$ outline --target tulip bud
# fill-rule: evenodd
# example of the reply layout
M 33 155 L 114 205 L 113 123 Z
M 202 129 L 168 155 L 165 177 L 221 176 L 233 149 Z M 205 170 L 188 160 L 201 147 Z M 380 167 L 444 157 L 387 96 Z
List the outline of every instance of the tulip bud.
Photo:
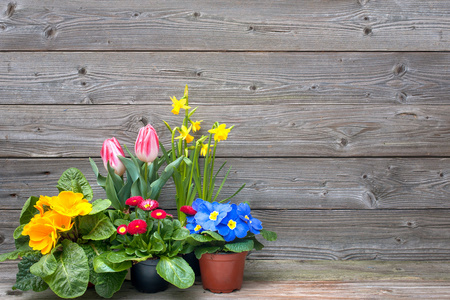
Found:
M 110 166 L 114 169 L 116 174 L 120 176 L 124 174 L 126 168 L 122 162 L 118 157 L 119 155 L 125 157 L 125 154 L 116 138 L 113 138 L 105 140 L 102 147 L 101 151 L 101 155 L 106 171 L 108 162 L 109 161 Z
M 135 145 L 135 153 L 139 160 L 149 163 L 153 162 L 156 158 L 158 154 L 159 150 L 159 139 L 157 134 L 154 128 L 149 124 L 140 129 Z

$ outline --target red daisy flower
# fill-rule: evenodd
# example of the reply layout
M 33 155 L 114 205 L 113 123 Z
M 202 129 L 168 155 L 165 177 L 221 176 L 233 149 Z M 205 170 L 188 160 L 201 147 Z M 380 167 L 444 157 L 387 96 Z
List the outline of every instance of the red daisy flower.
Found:
M 151 212 L 151 217 L 157 219 L 163 219 L 165 218 L 167 214 L 164 210 L 160 209 L 158 209 Z
M 125 203 L 125 205 L 134 206 L 140 205 L 138 204 L 144 200 L 141 196 L 133 196 L 135 197 L 128 198 Z
M 194 215 L 198 212 L 195 210 L 194 210 L 192 206 L 182 206 L 179 210 L 187 215 Z
M 128 230 L 127 229 L 127 225 L 120 225 L 117 229 L 117 233 L 121 235 L 125 235 L 126 234 Z
M 159 205 L 159 203 L 155 200 L 148 199 L 141 201 L 138 205 L 139 208 L 145 211 L 148 211 L 156 209 Z
M 127 228 L 129 234 L 133 235 L 138 234 L 142 234 L 146 232 L 147 230 L 147 224 L 144 220 L 136 219 L 129 223 L 128 227 Z

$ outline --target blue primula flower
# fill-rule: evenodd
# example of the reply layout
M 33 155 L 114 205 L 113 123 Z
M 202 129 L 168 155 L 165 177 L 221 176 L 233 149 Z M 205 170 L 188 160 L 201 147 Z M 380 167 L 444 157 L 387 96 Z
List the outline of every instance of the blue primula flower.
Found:
M 192 234 L 196 233 L 197 234 L 201 233 L 203 230 L 202 226 L 196 223 L 196 222 L 193 216 L 190 220 L 190 222 L 188 219 L 188 224 L 187 222 L 186 227 L 190 232 Z
M 195 218 L 196 223 L 201 226 L 205 230 L 215 231 L 217 230 L 216 226 L 224 219 L 229 211 L 231 211 L 231 204 L 221 204 L 217 202 L 210 203 L 205 201 L 199 205 Z
M 240 203 L 237 209 L 237 215 L 238 213 L 240 219 L 245 222 L 248 226 L 248 229 L 254 234 L 259 234 L 261 229 L 263 229 L 262 224 L 262 223 L 259 219 L 253 218 L 251 214 L 250 207 L 247 203 Z
M 246 236 L 249 229 L 247 224 L 242 220 L 238 214 L 236 204 L 231 204 L 232 209 L 217 227 L 219 234 L 222 235 L 226 242 L 230 242 L 236 238 L 243 238 Z

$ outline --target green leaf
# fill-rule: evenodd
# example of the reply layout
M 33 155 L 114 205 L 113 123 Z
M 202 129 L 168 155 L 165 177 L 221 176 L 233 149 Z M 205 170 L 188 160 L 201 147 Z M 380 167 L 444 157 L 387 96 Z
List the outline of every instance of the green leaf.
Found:
M 122 205 L 118 198 L 114 185 L 113 179 L 111 177 L 109 173 L 106 179 L 106 187 L 105 189 L 107 198 L 111 201 L 112 206 L 117 210 L 122 211 L 124 207 Z
M 221 250 L 222 248 L 219 246 L 202 246 L 197 248 L 196 248 L 194 252 L 197 259 L 200 259 L 203 254 L 208 253 L 214 253 Z
M 93 171 L 96 176 L 97 182 L 100 187 L 105 188 L 106 182 L 106 177 L 102 176 L 99 172 L 98 168 L 95 162 L 90 157 L 89 160 Z
M 92 209 L 89 215 L 94 215 L 105 210 L 111 206 L 111 201 L 108 199 L 96 199 L 92 204 Z
M 21 237 L 23 229 L 26 224 L 23 224 L 21 225 L 15 229 L 14 233 L 13 234 L 14 239 L 17 239 Z
M 155 199 L 155 196 L 159 194 L 161 189 L 167 181 L 172 175 L 175 169 L 178 168 L 184 157 L 185 156 L 182 156 L 177 159 L 168 165 L 166 167 L 158 179 L 151 183 L 151 187 L 152 191 L 150 197 L 151 199 Z
M 254 247 L 254 245 L 253 240 L 249 239 L 245 239 L 241 240 L 236 241 L 238 242 L 227 243 L 224 247 L 224 249 L 233 252 L 238 253 L 246 251 L 251 251 Z
M 262 250 L 264 247 L 265 246 L 261 243 L 253 236 L 252 239 L 254 243 L 254 249 L 258 251 Z
M 15 242 L 15 246 L 17 250 L 24 251 L 30 251 L 32 250 L 30 246 L 29 247 L 29 243 L 30 239 L 29 236 L 23 236 L 23 235 L 13 241 Z
M 277 239 L 277 234 L 274 232 L 263 229 L 260 232 L 264 239 L 266 239 L 268 241 L 276 241 Z
M 63 172 L 63 173 L 58 181 L 57 187 L 59 191 L 72 191 L 75 193 L 82 193 L 87 200 L 90 201 L 93 199 L 93 191 L 91 187 L 85 177 L 81 171 L 75 168 L 70 168 Z
M 170 240 L 172 236 L 173 232 L 173 226 L 172 221 L 165 219 L 161 220 L 160 221 L 162 226 L 161 226 L 160 230 L 160 234 L 163 240 Z
M 129 221 L 122 219 L 117 219 L 114 221 L 114 225 L 118 227 L 118 226 L 123 225 L 128 225 L 130 221 Z
M 98 274 L 97 284 L 95 285 L 95 289 L 98 295 L 104 298 L 111 298 L 115 292 L 119 291 L 127 274 L 127 271 L 121 271 L 123 272 L 109 273 L 104 273 Z
M 89 268 L 88 259 L 83 248 L 69 240 L 63 240 L 62 244 L 63 246 L 63 251 L 56 259 L 58 264 L 54 273 L 44 278 L 45 281 L 50 287 L 54 293 L 63 298 L 74 298 L 83 295 L 86 291 L 89 280 Z
M 181 241 L 186 239 L 189 236 L 190 232 L 188 229 L 184 228 L 178 228 L 173 232 L 172 239 L 177 241 Z
M 157 273 L 165 280 L 176 286 L 181 289 L 185 289 L 193 285 L 195 280 L 195 275 L 192 269 L 184 259 L 180 257 L 176 257 L 170 258 L 162 256 L 156 267 Z
M 106 257 L 111 263 L 121 263 L 126 261 L 130 261 L 137 260 L 137 257 L 128 255 L 125 250 L 118 250 L 120 251 L 109 252 Z
M 40 260 L 36 263 L 30 267 L 30 272 L 35 275 L 39 277 L 44 278 L 51 275 L 56 271 L 58 264 L 55 257 L 52 252 L 48 254 L 43 256 L 42 256 Z
M 23 225 L 29 223 L 30 221 L 38 211 L 34 206 L 39 199 L 40 198 L 36 197 L 32 196 L 33 197 L 29 197 L 23 206 L 22 209 L 20 216 L 20 224 Z
M 18 250 L 14 250 L 14 251 L 6 253 L 0 254 L 0 262 L 2 262 L 8 260 L 15 260 L 21 256 L 21 257 L 35 253 L 35 251 L 31 251 L 27 250 L 26 251 Z
M 93 267 L 95 272 L 99 273 L 120 272 L 126 270 L 132 266 L 132 265 L 131 261 L 125 261 L 121 263 L 114 263 L 110 262 L 107 258 L 108 253 L 107 252 L 95 257 L 93 261 Z
M 203 232 L 202 233 L 202 234 L 206 234 L 212 237 L 214 240 L 219 241 L 223 241 L 223 242 L 225 241 L 223 237 L 218 233 L 213 231 L 205 231 Z
M 23 258 L 18 265 L 19 270 L 16 276 L 16 283 L 12 288 L 13 290 L 18 289 L 25 291 L 32 290 L 36 292 L 40 292 L 46 290 L 48 287 L 47 283 L 45 283 L 43 279 L 35 275 L 30 272 L 30 267 L 34 264 L 39 261 L 42 255 L 38 252 L 34 253 L 23 257 Z
M 113 235 L 116 231 L 116 229 L 108 217 L 102 213 L 99 213 L 95 215 L 87 215 L 80 218 L 80 223 L 79 228 L 83 239 L 88 240 L 86 239 L 97 240 L 103 240 L 108 238 Z
M 188 239 L 192 239 L 196 241 L 201 243 L 205 243 L 209 242 L 214 241 L 214 238 L 210 237 L 212 236 L 207 236 L 199 234 L 191 234 L 188 238 Z

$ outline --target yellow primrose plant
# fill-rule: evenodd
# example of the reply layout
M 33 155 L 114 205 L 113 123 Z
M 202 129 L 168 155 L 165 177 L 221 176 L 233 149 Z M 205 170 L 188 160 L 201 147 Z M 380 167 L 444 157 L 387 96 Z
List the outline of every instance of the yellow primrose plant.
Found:
M 99 199 L 91 203 L 93 196 L 93 192 L 88 182 L 82 173 L 77 168 L 69 168 L 61 175 L 57 186 L 59 193 L 55 196 L 30 197 L 25 203 L 20 214 L 19 225 L 14 232 L 16 250 L 11 252 L 0 255 L 0 261 L 20 259 L 19 269 L 13 289 L 28 290 L 39 292 L 50 288 L 54 293 L 63 298 L 74 298 L 84 294 L 90 282 L 94 284 L 96 292 L 102 297 L 109 298 L 119 289 L 131 264 L 127 263 L 115 266 L 113 272 L 104 267 L 100 273 L 94 271 L 93 262 L 96 257 L 109 250 L 109 239 L 116 233 L 116 229 L 104 211 L 111 205 L 111 201 L 106 199 Z
M 243 185 L 230 197 L 223 199 L 218 199 L 220 193 L 229 174 L 231 167 L 226 172 L 220 184 L 216 187 L 216 179 L 226 163 L 225 161 L 216 171 L 215 164 L 216 152 L 219 142 L 227 140 L 229 132 L 232 130 L 233 126 L 227 128 L 226 124 L 215 122 L 212 126 L 207 135 L 199 135 L 202 125 L 203 120 L 198 120 L 193 117 L 198 107 L 193 109 L 189 106 L 188 87 L 186 85 L 183 97 L 179 100 L 175 97 L 171 97 L 173 110 L 171 112 L 176 115 L 180 115 L 180 111 L 184 116 L 181 125 L 172 128 L 168 123 L 164 121 L 171 134 L 171 148 L 167 150 L 161 145 L 161 147 L 167 162 L 175 161 L 181 157 L 185 157 L 172 175 L 176 189 L 176 198 L 178 217 L 182 224 L 186 225 L 186 215 L 181 213 L 182 206 L 190 206 L 197 197 L 201 198 L 209 202 L 217 201 L 222 202 L 229 200 L 237 194 L 245 185 Z

